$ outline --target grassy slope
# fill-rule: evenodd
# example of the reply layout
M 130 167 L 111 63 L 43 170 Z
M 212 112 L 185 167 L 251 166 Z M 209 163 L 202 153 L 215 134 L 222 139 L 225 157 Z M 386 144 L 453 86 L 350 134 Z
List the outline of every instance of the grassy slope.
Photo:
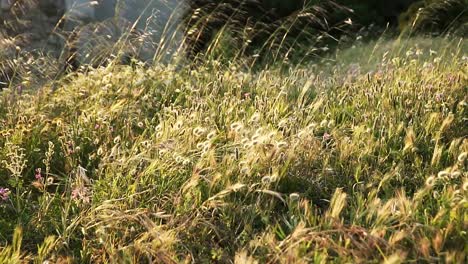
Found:
M 156 67 L 147 70 L 121 66 L 108 67 L 70 78 L 55 93 L 45 88 L 36 93 L 2 92 L 0 99 L 0 187 L 10 188 L 9 199 L 0 203 L 0 261 L 23 259 L 88 262 L 154 261 L 159 262 L 206 261 L 266 261 L 287 263 L 336 261 L 371 262 L 425 259 L 429 261 L 461 261 L 466 258 L 468 181 L 467 176 L 468 129 L 467 124 L 467 44 L 465 40 L 424 40 L 392 41 L 364 45 L 337 53 L 335 61 L 318 65 L 303 65 L 286 70 L 272 69 L 253 74 L 234 66 L 224 67 L 211 60 L 197 69 Z M 16 227 L 17 240 L 12 244 L 11 238 Z M 22 236 L 22 247 L 17 245 Z

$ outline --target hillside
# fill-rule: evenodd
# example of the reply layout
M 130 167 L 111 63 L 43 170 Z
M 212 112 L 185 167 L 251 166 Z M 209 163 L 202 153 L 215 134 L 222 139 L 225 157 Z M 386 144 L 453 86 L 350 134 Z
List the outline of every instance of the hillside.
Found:
M 191 67 L 110 65 L 82 73 L 71 74 L 56 83 L 48 83 L 40 89 L 28 89 L 27 84 L 0 91 L 0 263 L 36 262 L 67 263 L 168 263 L 191 262 L 249 263 L 408 262 L 412 261 L 462 263 L 467 258 L 468 130 L 467 121 L 468 63 L 466 39 L 424 38 L 389 40 L 381 39 L 375 42 L 361 43 L 316 62 L 270 67 L 253 72 L 241 60 L 227 65 L 213 59 Z

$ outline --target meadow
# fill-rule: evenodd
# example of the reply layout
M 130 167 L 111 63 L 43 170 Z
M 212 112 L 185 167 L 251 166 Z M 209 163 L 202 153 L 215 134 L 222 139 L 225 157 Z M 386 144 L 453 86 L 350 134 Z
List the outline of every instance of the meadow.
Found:
M 338 49 L 318 60 L 298 64 L 287 61 L 252 70 L 250 57 L 227 62 L 208 57 L 200 63 L 182 67 L 155 64 L 149 67 L 137 63 L 129 66 L 112 64 L 67 75 L 57 81 L 45 83 L 40 88 L 28 89 L 28 82 L 0 91 L 0 263 L 323 263 L 463 263 L 467 259 L 468 223 L 468 159 L 467 93 L 468 89 L 468 41 L 454 36 L 431 38 L 418 37 L 355 42 L 352 46 Z

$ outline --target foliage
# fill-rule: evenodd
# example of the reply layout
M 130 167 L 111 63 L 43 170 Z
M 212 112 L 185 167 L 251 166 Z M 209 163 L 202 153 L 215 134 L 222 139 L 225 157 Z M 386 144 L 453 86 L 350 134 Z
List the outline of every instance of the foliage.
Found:
M 400 28 L 403 30 L 410 30 L 436 33 L 437 34 L 451 32 L 455 32 L 466 37 L 468 22 L 468 0 L 426 0 L 424 1 L 419 1 L 411 6 L 408 11 L 402 14 L 400 18 Z
M 68 75 L 56 83 L 48 82 L 39 90 L 11 86 L 0 94 L 0 217 L 0 259 L 8 261 L 79 263 L 111 263 L 238 262 L 318 263 L 329 262 L 462 262 L 466 259 L 468 182 L 467 175 L 467 73 L 467 40 L 421 39 L 381 40 L 340 51 L 319 63 L 281 64 L 251 71 L 252 59 L 242 58 L 226 63 L 212 57 L 205 58 L 202 63 L 185 65 L 124 66 L 113 64 Z

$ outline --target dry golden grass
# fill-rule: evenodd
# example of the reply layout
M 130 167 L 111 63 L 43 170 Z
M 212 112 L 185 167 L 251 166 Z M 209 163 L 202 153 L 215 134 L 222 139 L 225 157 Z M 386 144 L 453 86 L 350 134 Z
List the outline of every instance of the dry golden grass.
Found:
M 339 52 L 325 63 L 292 65 L 288 63 L 253 72 L 241 59 L 225 64 L 213 59 L 188 67 L 154 65 L 150 67 L 110 65 L 67 76 L 56 84 L 47 83 L 39 90 L 10 88 L 0 93 L 0 263 L 16 263 L 20 261 L 71 263 L 154 263 L 204 262 L 243 263 L 410 262 L 414 261 L 459 263 L 466 259 L 468 182 L 467 175 L 467 40 L 411 39 L 373 43 Z

